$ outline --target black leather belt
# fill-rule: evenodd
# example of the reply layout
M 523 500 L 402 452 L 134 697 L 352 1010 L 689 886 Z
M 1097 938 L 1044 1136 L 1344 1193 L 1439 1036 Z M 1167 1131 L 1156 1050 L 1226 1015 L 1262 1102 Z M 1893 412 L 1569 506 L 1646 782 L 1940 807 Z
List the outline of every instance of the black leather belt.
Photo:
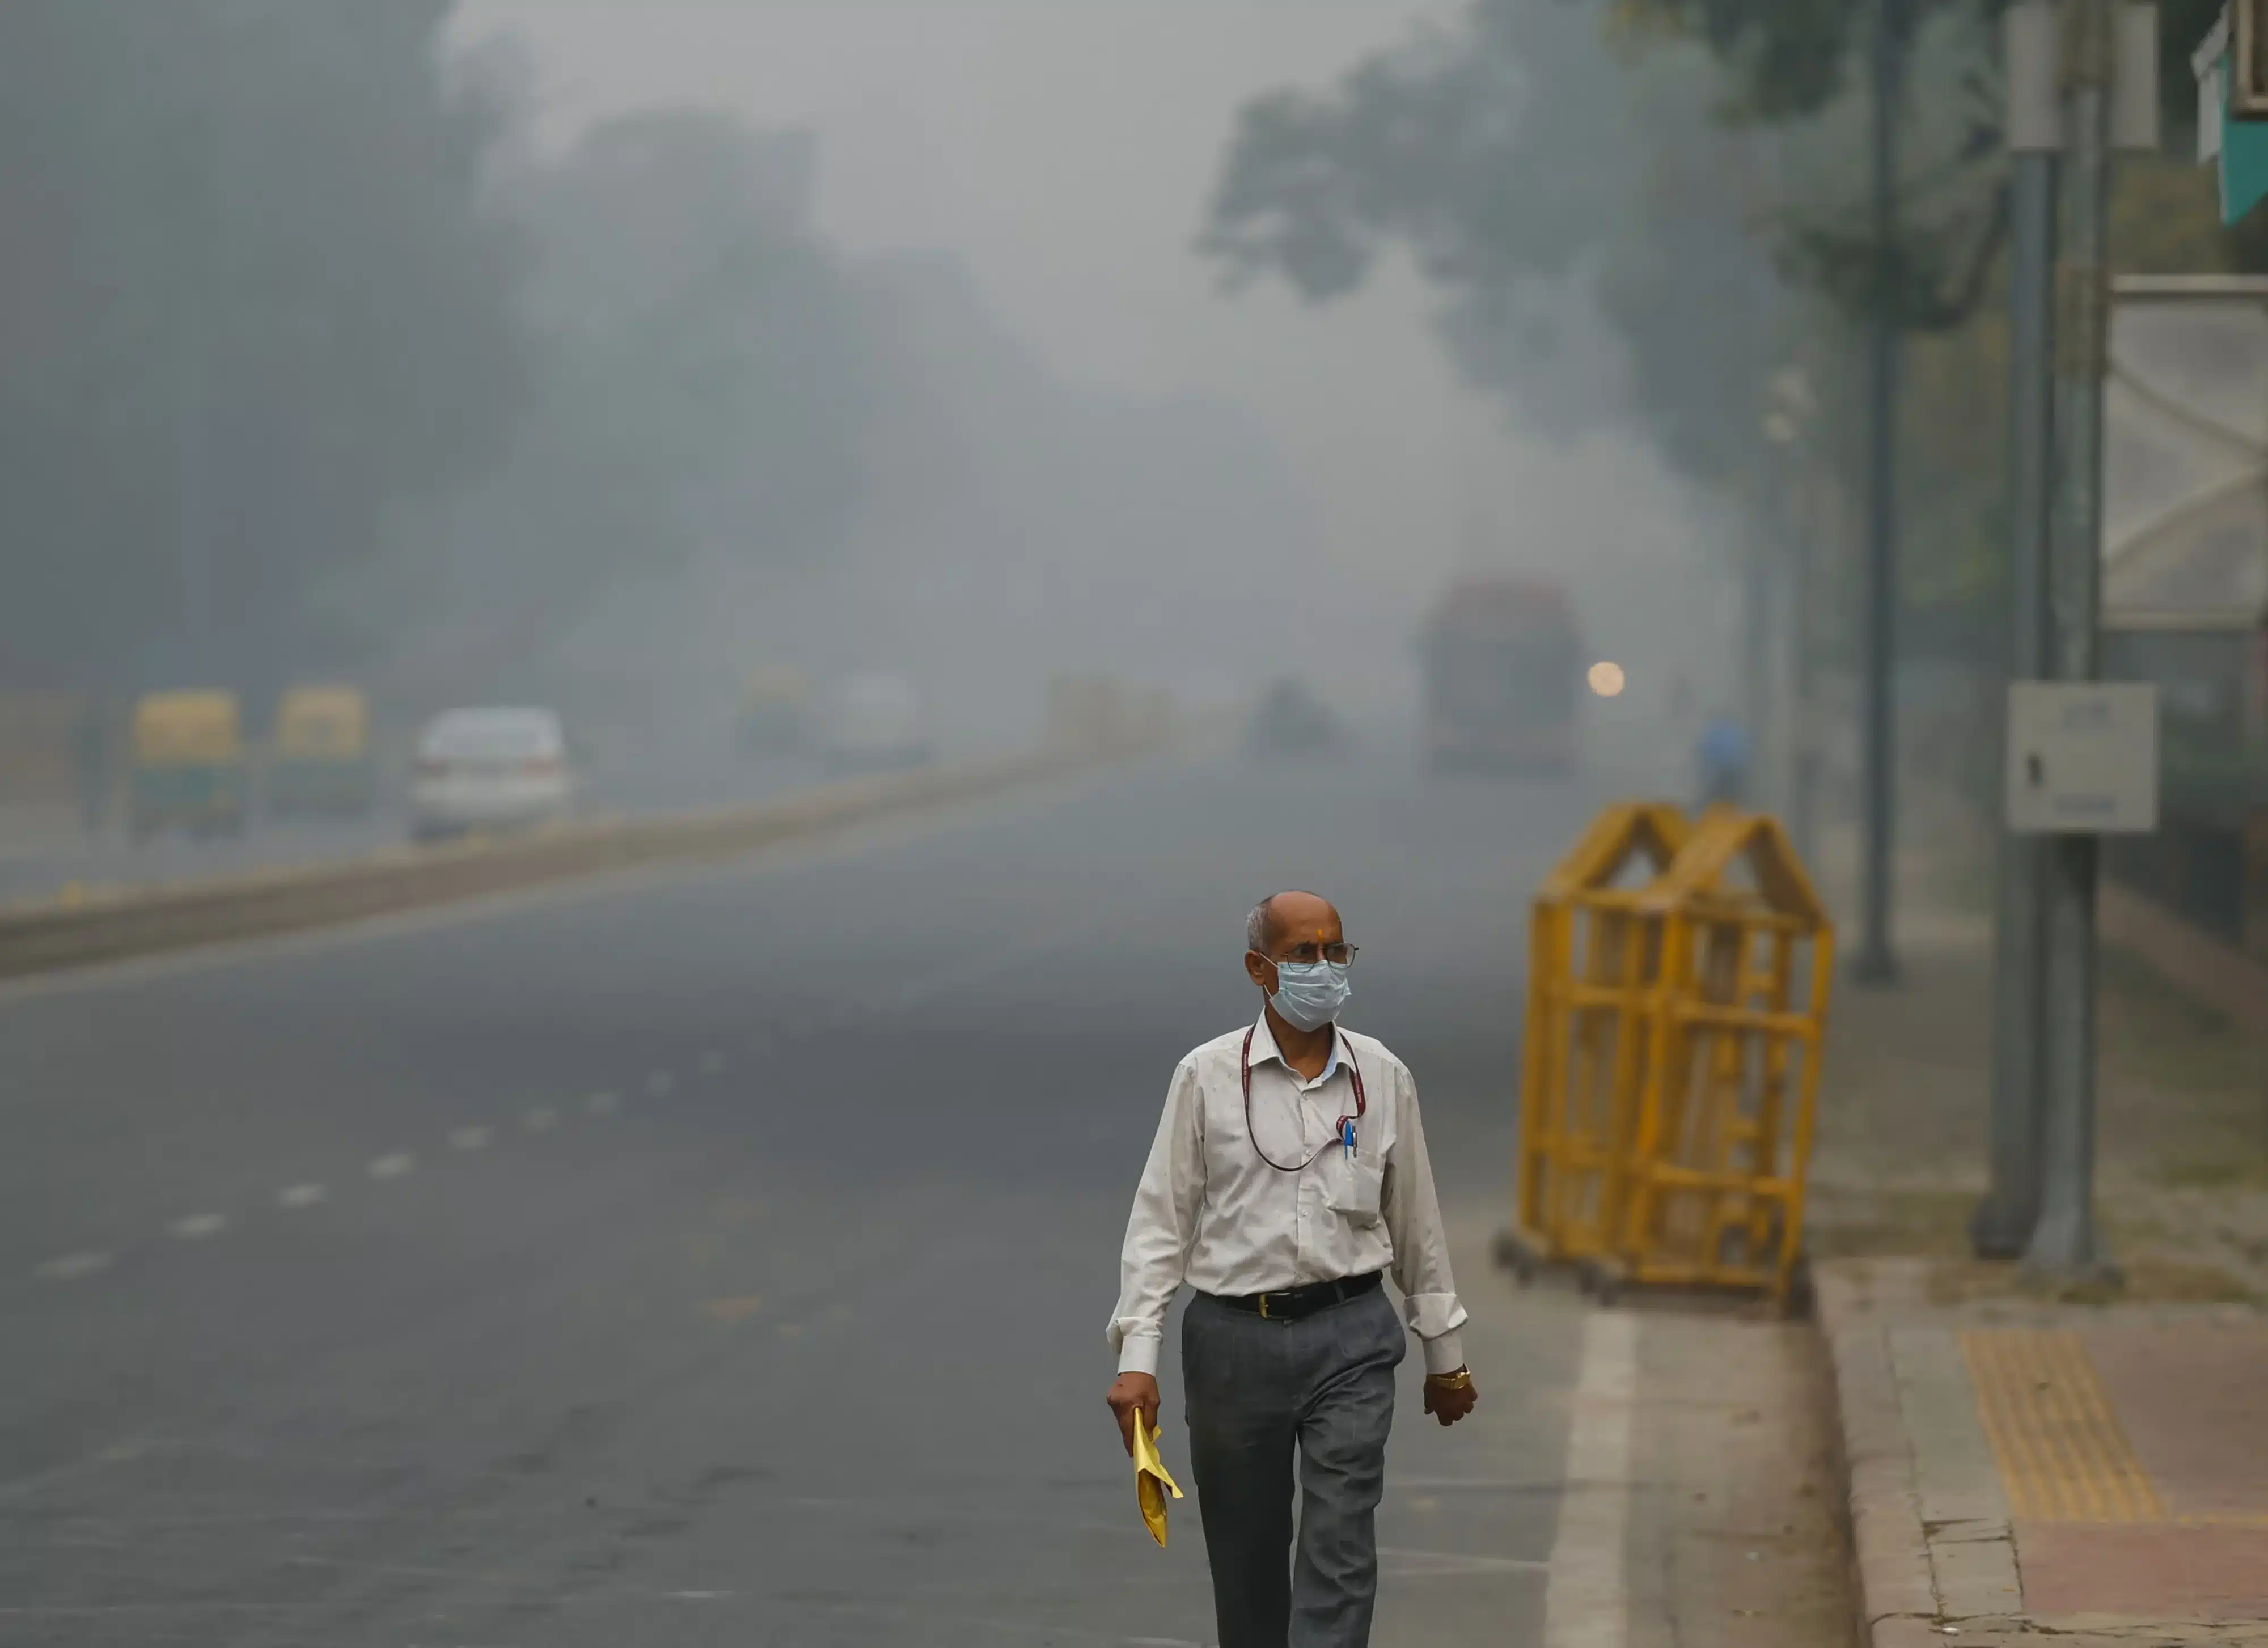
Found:
M 1297 1321 L 1377 1290 L 1382 1284 L 1382 1273 L 1374 1271 L 1344 1278 L 1312 1284 L 1284 1291 L 1245 1296 L 1207 1295 L 1220 1304 L 1270 1320 Z

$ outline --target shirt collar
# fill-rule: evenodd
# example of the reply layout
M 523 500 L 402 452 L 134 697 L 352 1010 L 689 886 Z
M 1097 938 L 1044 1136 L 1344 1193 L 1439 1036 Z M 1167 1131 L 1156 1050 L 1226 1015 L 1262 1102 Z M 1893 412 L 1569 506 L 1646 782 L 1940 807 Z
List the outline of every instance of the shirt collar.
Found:
M 1282 1054 L 1263 1012 L 1257 1021 L 1252 1041 L 1251 1063 L 1256 1067 L 1271 1058 L 1282 1064 L 1295 1082 L 1306 1085 L 1305 1078 L 1291 1067 Z M 1312 1085 L 1318 1085 L 1327 1080 L 1336 1069 L 1349 1062 L 1342 1032 L 1334 1025 L 1330 1051 L 1325 1065 Z

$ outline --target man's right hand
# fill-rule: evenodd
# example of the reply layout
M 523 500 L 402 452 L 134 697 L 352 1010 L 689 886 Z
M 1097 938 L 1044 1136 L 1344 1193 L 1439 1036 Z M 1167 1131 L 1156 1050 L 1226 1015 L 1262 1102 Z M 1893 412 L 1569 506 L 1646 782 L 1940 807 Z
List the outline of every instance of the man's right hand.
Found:
M 1133 1453 L 1135 1439 L 1135 1416 L 1138 1414 L 1145 1430 L 1155 1430 L 1160 1402 L 1159 1386 L 1153 1375 L 1135 1371 L 1120 1373 L 1108 1393 L 1107 1401 L 1118 1422 L 1123 1444 L 1130 1456 Z

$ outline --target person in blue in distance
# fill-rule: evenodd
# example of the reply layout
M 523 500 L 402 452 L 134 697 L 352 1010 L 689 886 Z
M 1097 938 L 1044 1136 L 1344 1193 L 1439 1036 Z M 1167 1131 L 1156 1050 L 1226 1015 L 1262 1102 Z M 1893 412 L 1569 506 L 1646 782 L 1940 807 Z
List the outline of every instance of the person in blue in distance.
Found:
M 1748 732 L 1741 722 L 1728 712 L 1719 710 L 1713 714 L 1702 730 L 1696 750 L 1702 806 L 1723 804 L 1742 806 L 1748 789 L 1750 754 Z

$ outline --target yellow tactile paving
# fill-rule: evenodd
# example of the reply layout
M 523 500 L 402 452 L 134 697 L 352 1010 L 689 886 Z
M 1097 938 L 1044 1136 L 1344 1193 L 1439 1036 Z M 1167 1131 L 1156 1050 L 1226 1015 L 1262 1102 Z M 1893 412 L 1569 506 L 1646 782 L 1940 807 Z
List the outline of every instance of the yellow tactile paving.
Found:
M 1996 1455 L 2012 1515 L 2020 1519 L 2087 1523 L 2145 1523 L 2168 1520 L 2164 1505 L 2135 1456 L 2079 1336 L 2069 1330 L 2011 1329 L 1966 1330 L 1960 1336 L 1985 1431 Z

